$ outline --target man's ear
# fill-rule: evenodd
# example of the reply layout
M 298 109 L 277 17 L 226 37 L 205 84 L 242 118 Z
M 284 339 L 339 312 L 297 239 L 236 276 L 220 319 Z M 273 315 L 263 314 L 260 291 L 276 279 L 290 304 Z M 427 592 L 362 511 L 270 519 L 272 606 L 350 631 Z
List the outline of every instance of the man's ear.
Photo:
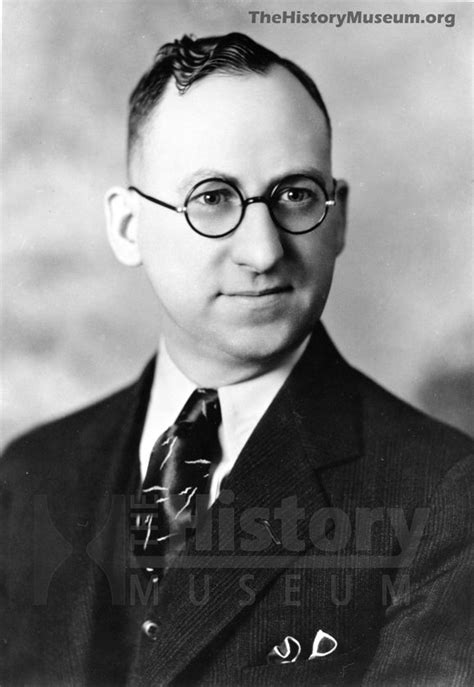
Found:
M 138 205 L 131 192 L 122 187 L 113 187 L 106 192 L 105 199 L 105 212 L 108 240 L 117 259 L 123 264 L 129 266 L 138 266 L 142 262 L 137 240 L 138 226 Z
M 342 251 L 345 245 L 345 241 L 347 218 L 348 199 L 349 193 L 349 187 L 346 181 L 342 179 L 335 180 L 336 188 L 335 192 L 336 204 L 335 208 L 337 213 L 337 254 L 339 255 Z

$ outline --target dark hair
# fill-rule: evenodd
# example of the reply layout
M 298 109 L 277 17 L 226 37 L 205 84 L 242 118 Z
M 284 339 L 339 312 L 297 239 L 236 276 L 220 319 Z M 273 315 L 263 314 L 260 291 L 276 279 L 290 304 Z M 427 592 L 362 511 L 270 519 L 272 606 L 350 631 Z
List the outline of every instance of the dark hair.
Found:
M 331 126 L 328 112 L 316 84 L 303 70 L 290 60 L 281 57 L 243 34 L 234 32 L 226 35 L 195 39 L 191 36 L 185 35 L 179 40 L 165 44 L 158 50 L 152 67 L 142 76 L 129 98 L 128 151 L 129 156 L 139 136 L 142 125 L 158 103 L 169 80 L 173 77 L 178 91 L 183 95 L 192 84 L 212 73 L 239 74 L 251 72 L 263 74 L 273 65 L 281 65 L 293 74 L 301 83 L 322 111 L 331 133 Z

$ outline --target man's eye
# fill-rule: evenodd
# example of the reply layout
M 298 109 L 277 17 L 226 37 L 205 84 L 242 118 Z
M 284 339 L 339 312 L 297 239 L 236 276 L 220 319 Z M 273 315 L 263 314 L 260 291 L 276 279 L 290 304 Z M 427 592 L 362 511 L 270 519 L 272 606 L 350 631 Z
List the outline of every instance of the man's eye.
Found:
M 216 206 L 225 202 L 229 202 L 231 194 L 227 189 L 217 189 L 215 190 L 208 190 L 201 193 L 195 196 L 191 199 L 193 203 L 198 203 L 209 206 Z
M 278 202 L 295 203 L 301 203 L 313 200 L 315 195 L 313 190 L 305 188 L 295 187 L 280 190 L 278 194 Z

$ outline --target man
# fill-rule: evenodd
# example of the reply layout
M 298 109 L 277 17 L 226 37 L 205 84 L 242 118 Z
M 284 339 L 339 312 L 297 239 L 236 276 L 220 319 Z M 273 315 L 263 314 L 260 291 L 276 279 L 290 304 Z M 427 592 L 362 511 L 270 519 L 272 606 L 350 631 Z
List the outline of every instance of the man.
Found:
M 90 685 L 468 684 L 469 459 L 470 439 L 410 408 L 352 368 L 338 354 L 319 321 L 327 299 L 336 259 L 344 244 L 348 184 L 331 176 L 331 121 L 318 89 L 303 71 L 239 33 L 193 41 L 187 37 L 164 46 L 131 95 L 129 126 L 129 188 L 113 187 L 105 198 L 110 245 L 122 264 L 144 268 L 156 293 L 162 336 L 158 355 L 135 384 L 91 407 L 28 434 L 9 447 L 1 468 L 8 551 L 4 587 L 10 610 L 4 635 L 6 684 Z

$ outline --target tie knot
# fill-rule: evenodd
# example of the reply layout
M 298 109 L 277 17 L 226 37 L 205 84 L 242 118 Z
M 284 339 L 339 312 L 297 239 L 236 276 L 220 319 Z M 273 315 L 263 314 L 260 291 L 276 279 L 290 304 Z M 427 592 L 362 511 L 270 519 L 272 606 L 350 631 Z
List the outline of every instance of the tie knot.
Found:
M 178 425 L 182 423 L 195 423 L 200 417 L 204 417 L 207 422 L 215 426 L 219 425 L 221 421 L 221 414 L 217 389 L 197 388 L 191 395 L 178 416 L 175 424 Z

